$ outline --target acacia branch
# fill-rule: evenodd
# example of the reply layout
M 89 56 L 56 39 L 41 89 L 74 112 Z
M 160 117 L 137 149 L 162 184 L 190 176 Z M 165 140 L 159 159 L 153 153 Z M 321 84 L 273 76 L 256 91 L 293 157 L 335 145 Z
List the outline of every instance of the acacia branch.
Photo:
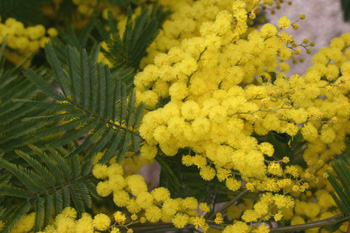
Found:
M 270 233 L 296 232 L 312 228 L 323 227 L 330 227 L 350 220 L 350 216 L 344 216 L 341 214 L 329 218 L 317 221 L 304 224 L 290 226 L 273 228 L 270 229 Z M 138 224 L 131 227 L 134 231 L 141 232 L 164 232 L 170 230 L 180 230 L 176 228 L 175 228 L 173 224 L 171 223 L 162 223 L 158 224 Z M 211 229 L 212 228 L 222 230 L 224 229 L 224 226 L 215 224 L 216 223 L 208 223 Z M 182 229 L 190 229 L 194 228 L 194 226 L 187 226 Z M 243 192 L 238 195 L 241 195 L 244 191 Z

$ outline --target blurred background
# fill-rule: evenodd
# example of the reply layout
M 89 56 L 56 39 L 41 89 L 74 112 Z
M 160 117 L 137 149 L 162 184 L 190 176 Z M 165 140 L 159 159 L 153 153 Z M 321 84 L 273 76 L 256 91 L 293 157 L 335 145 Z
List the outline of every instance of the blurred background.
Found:
M 303 74 L 312 63 L 311 61 L 312 55 L 319 50 L 320 48 L 328 46 L 331 40 L 335 37 L 337 37 L 346 32 L 350 32 L 350 0 L 285 0 L 281 5 L 281 10 L 275 10 L 275 14 L 271 14 L 271 12 L 267 11 L 267 20 L 276 26 L 279 18 L 283 16 L 286 16 L 293 22 L 299 19 L 299 14 L 305 14 L 306 16 L 305 20 L 298 22 L 299 28 L 297 31 L 289 28 L 288 33 L 292 33 L 294 38 L 297 43 L 301 43 L 304 38 L 308 38 L 310 41 L 314 41 L 317 44 L 312 48 L 312 54 L 308 55 L 303 51 L 299 58 L 302 58 L 306 61 L 302 64 L 291 65 L 291 70 L 288 74 Z M 292 1 L 292 5 L 288 5 L 288 1 Z M 345 21 L 346 18 L 349 21 Z

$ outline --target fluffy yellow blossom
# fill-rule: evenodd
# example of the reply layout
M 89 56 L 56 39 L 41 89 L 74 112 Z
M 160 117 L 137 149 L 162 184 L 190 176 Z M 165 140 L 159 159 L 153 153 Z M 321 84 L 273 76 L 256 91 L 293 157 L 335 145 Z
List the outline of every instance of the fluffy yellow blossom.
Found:
M 151 193 L 147 192 L 142 192 L 138 193 L 136 200 L 137 205 L 144 209 L 148 208 L 148 207 L 152 206 L 154 198 L 153 197 Z
M 185 227 L 189 222 L 189 216 L 185 214 L 178 213 L 173 217 L 172 222 L 173 223 L 175 227 L 180 229 Z
M 144 177 L 140 175 L 131 175 L 126 178 L 126 183 L 127 181 L 128 187 L 129 187 L 132 194 L 136 196 L 140 193 L 147 192 L 147 185 L 145 184 Z
M 205 166 L 200 168 L 200 174 L 203 179 L 209 181 L 213 179 L 215 177 L 216 173 L 216 172 L 212 167 L 208 166 Z
M 162 216 L 162 214 L 161 209 L 156 206 L 152 205 L 152 206 L 146 208 L 145 213 L 145 215 L 146 219 L 152 223 L 154 223 L 158 221 L 159 221 Z
M 77 213 L 75 209 L 71 207 L 67 207 L 65 208 L 64 208 L 61 214 L 65 215 L 67 217 L 72 219 L 76 219 L 77 215 Z
M 172 217 L 180 208 L 180 206 L 177 200 L 172 199 L 168 199 L 166 200 L 165 200 L 162 207 L 162 211 L 167 215 L 171 215 Z
M 116 222 L 120 225 L 124 225 L 125 221 L 126 221 L 126 217 L 122 212 L 118 211 L 113 214 L 113 215 Z
M 280 18 L 278 22 L 280 28 L 285 29 L 291 26 L 291 23 L 287 16 L 284 16 Z
M 164 202 L 164 201 L 169 199 L 170 198 L 170 194 L 169 190 L 163 187 L 158 187 L 160 188 L 153 189 L 151 193 L 153 197 L 156 202 Z
M 249 232 L 249 226 L 245 223 L 241 221 L 238 221 L 236 222 L 232 225 L 227 226 L 222 232 L 225 233 L 234 233 L 238 232 L 247 233 Z
M 0 22 L 0 42 L 2 42 L 4 37 L 7 36 L 7 42 L 6 49 L 4 54 L 6 58 L 12 63 L 16 65 L 20 64 L 29 55 L 38 53 L 41 47 L 42 47 L 51 39 L 45 35 L 47 31 L 43 25 L 38 25 L 25 27 L 22 22 L 20 22 L 13 18 L 7 18 L 5 22 L 3 23 Z M 50 28 L 47 32 L 51 38 L 56 36 L 57 32 L 55 28 Z M 25 64 L 25 66 L 29 66 L 31 58 Z
M 126 206 L 129 202 L 130 198 L 128 193 L 127 192 L 123 190 L 118 190 L 120 191 L 115 191 L 113 194 L 113 200 L 116 205 L 120 207 L 122 207 Z
M 134 81 L 137 103 L 145 102 L 147 110 L 144 114 L 139 133 L 143 140 L 140 150 L 140 156 L 129 153 L 120 166 L 113 157 L 109 165 L 95 164 L 92 175 L 101 180 L 95 189 L 102 198 L 112 194 L 114 204 L 118 207 L 126 207 L 127 212 L 114 212 L 116 224 L 128 226 L 127 219 L 137 220 L 137 212 L 141 223 L 172 222 L 176 228 L 184 228 L 188 223 L 205 231 L 209 228 L 202 212 L 210 212 L 209 206 L 192 197 L 173 199 L 169 190 L 163 187 L 156 188 L 151 191 L 142 176 L 135 174 L 144 163 L 150 163 L 156 156 L 164 155 L 182 159 L 182 164 L 197 170 L 204 181 L 212 181 L 215 177 L 234 193 L 243 187 L 257 193 L 258 200 L 239 201 L 228 209 L 227 215 L 236 220 L 229 225 L 219 212 L 214 220 L 216 224 L 226 223 L 222 233 L 269 232 L 269 227 L 261 222 L 285 220 L 292 225 L 298 224 L 328 216 L 336 205 L 329 194 L 331 189 L 323 175 L 328 171 L 329 164 L 346 146 L 344 142 L 350 132 L 348 125 L 350 114 L 349 92 L 350 88 L 350 34 L 346 34 L 332 41 L 329 47 L 321 50 L 313 59 L 313 64 L 305 74 L 288 76 L 285 72 L 290 70 L 289 60 L 301 53 L 300 46 L 285 29 L 299 27 L 285 16 L 278 21 L 279 29 L 271 23 L 264 24 L 259 30 L 250 25 L 257 22 L 262 5 L 276 5 L 277 10 L 283 1 L 263 0 L 177 1 L 159 0 L 173 13 L 164 23 L 159 35 L 149 48 Z M 93 219 L 85 214 L 81 219 L 76 219 L 76 215 L 66 209 L 46 232 L 68 232 L 83 232 L 106 231 L 110 224 L 110 219 L 105 214 L 98 214 Z M 9 50 L 19 51 L 31 47 L 37 49 L 49 39 L 45 34 L 45 29 L 41 26 L 24 27 L 21 23 L 8 19 L 5 27 L 14 31 L 9 38 Z M 73 0 L 81 14 L 88 15 L 92 12 L 92 1 Z M 309 54 L 314 43 L 304 40 L 302 45 Z M 122 16 L 117 28 L 123 28 L 127 21 Z M 52 37 L 58 34 L 52 28 L 46 32 Z M 284 152 L 301 152 L 296 157 Z M 119 232 L 119 228 L 111 228 L 111 232 Z M 31 35 L 25 36 L 25 30 L 31 31 Z M 300 165 L 286 165 L 291 161 Z M 101 46 L 107 50 L 105 42 Z
M 108 169 L 106 165 L 102 164 L 96 164 L 93 169 L 93 175 L 98 179 L 102 179 L 107 177 L 108 176 L 107 171 Z
M 98 194 L 102 197 L 105 197 L 111 194 L 112 191 L 110 186 L 109 185 L 107 181 L 103 181 L 105 182 L 99 182 L 96 187 L 96 190 Z
M 107 215 L 103 214 L 99 214 L 95 216 L 93 220 L 93 225 L 95 228 L 96 229 L 100 231 L 104 231 L 108 229 L 110 225 L 111 221 L 109 217 Z

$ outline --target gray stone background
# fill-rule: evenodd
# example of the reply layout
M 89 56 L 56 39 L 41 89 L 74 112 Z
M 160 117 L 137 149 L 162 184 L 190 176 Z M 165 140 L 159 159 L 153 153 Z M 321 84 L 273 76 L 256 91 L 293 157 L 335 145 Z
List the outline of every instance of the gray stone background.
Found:
M 276 10 L 276 14 L 272 15 L 268 12 L 267 17 L 270 23 L 277 25 L 278 19 L 283 16 L 287 16 L 292 22 L 296 21 L 302 13 L 306 15 L 305 20 L 298 22 L 299 28 L 296 32 L 292 29 L 288 29 L 287 32 L 292 33 L 294 38 L 297 43 L 301 43 L 304 38 L 308 38 L 310 41 L 314 41 L 317 45 L 315 47 L 311 48 L 313 53 L 309 56 L 304 52 L 297 57 L 304 58 L 305 62 L 302 64 L 298 64 L 291 66 L 291 70 L 288 74 L 303 74 L 311 64 L 311 58 L 313 54 L 323 47 L 326 47 L 334 37 L 338 37 L 345 32 L 350 32 L 350 22 L 344 22 L 341 7 L 341 0 L 291 0 L 293 4 L 290 6 L 287 5 L 288 0 L 284 0 L 281 10 Z

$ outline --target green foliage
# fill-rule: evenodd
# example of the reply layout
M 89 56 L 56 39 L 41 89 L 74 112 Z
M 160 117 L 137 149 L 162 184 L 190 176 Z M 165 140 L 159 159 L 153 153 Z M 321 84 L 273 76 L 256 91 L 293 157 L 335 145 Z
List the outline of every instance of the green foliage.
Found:
M 79 213 L 85 212 L 87 208 L 92 208 L 92 196 L 98 198 L 91 173 L 91 165 L 83 162 L 77 154 L 68 158 L 64 158 L 68 152 L 65 148 L 60 148 L 56 150 L 48 148 L 46 152 L 34 146 L 29 146 L 34 153 L 30 155 L 20 150 L 15 150 L 19 157 L 25 161 L 27 166 L 21 166 L 15 163 L 12 163 L 0 157 L 0 166 L 10 172 L 12 176 L 17 178 L 16 180 L 8 179 L 0 184 L 0 192 L 3 198 L 2 203 L 5 207 L 5 214 L 3 214 L 2 219 L 6 219 L 5 226 L 1 232 L 5 233 L 10 232 L 22 216 L 30 211 L 36 213 L 35 228 L 35 233 L 51 222 L 52 218 L 61 212 L 63 208 L 73 205 Z
M 42 101 L 46 99 L 46 97 L 40 94 L 38 89 L 27 79 L 23 75 L 21 71 L 21 65 L 13 69 L 5 69 L 5 61 L 3 55 L 6 42 L 6 37 L 2 44 L 0 54 L 0 134 L 0 150 L 8 157 L 13 158 L 13 156 L 8 155 L 15 149 L 25 149 L 22 147 L 29 143 L 34 143 L 35 139 L 27 136 L 32 132 L 48 125 L 50 123 L 37 120 L 30 122 L 23 121 L 21 119 L 42 113 L 43 111 L 20 102 L 14 102 L 15 99 L 32 99 L 38 101 Z M 37 72 L 46 77 L 47 71 L 44 69 L 38 69 Z
M 350 216 L 350 188 L 349 184 L 350 178 L 350 173 L 349 162 L 344 159 L 338 159 L 340 160 L 335 160 L 335 161 L 332 166 L 337 177 L 337 178 L 332 174 L 329 175 L 328 179 L 330 183 L 331 183 L 335 191 L 335 193 L 331 191 L 331 194 L 339 209 L 344 216 Z
M 166 159 L 162 156 L 157 155 L 156 160 L 161 166 L 160 178 L 159 182 L 160 186 L 168 188 L 173 198 L 177 198 L 179 197 L 183 198 L 191 196 L 202 202 L 213 203 L 215 198 L 215 202 L 221 202 L 228 201 L 234 196 L 238 195 L 241 191 L 236 191 L 234 192 L 228 189 L 224 184 L 220 182 L 215 178 L 211 181 L 206 181 L 200 176 L 198 168 L 194 166 L 187 167 L 182 164 L 181 160 L 185 150 L 181 150 L 176 156 L 172 157 L 167 157 Z M 251 198 L 255 198 L 255 194 L 248 197 Z
M 100 162 L 105 163 L 118 152 L 118 162 L 122 161 L 127 151 L 138 151 L 141 139 L 138 133 L 133 130 L 138 128 L 142 117 L 143 109 L 143 105 L 135 106 L 136 97 L 134 90 L 128 91 L 124 84 L 119 80 L 119 77 L 113 77 L 108 67 L 101 64 L 94 64 L 87 54 L 85 50 L 78 51 L 70 46 L 66 47 L 66 65 L 60 62 L 54 49 L 50 42 L 46 47 L 47 58 L 53 70 L 54 84 L 58 86 L 62 92 L 58 92 L 52 85 L 31 69 L 29 69 L 25 72 L 25 76 L 37 86 L 44 93 L 53 99 L 49 101 L 33 101 L 23 100 L 23 102 L 30 106 L 34 106 L 40 109 L 49 109 L 55 111 L 57 114 L 45 115 L 37 115 L 25 120 L 32 120 L 41 119 L 55 124 L 54 127 L 46 128 L 35 132 L 34 136 L 42 139 L 43 144 L 48 144 L 53 148 L 58 148 L 79 139 L 82 142 L 69 156 L 75 155 L 83 151 L 89 150 L 89 155 L 85 159 L 89 160 L 100 151 L 105 150 L 105 153 Z
M 343 11 L 343 16 L 345 21 L 350 21 L 350 1 L 348 0 L 342 0 L 341 3 L 341 4 Z
M 42 9 L 43 4 L 50 2 L 50 0 L 1 0 L 0 3 L 0 14 L 2 18 L 2 20 L 12 17 L 27 24 L 45 24 L 46 20 L 43 16 L 41 12 L 41 7 Z
M 111 11 L 108 16 L 109 16 L 108 23 L 110 31 L 106 30 L 101 22 L 97 22 L 97 28 L 99 31 L 103 40 L 107 43 L 109 51 L 102 50 L 107 58 L 118 68 L 121 67 L 130 67 L 136 69 L 138 68 L 141 60 L 146 54 L 146 50 L 156 37 L 163 22 L 170 12 L 166 11 L 163 11 L 162 7 L 156 4 L 151 9 L 144 7 L 134 21 L 132 18 L 132 12 L 130 8 L 128 8 L 127 15 L 127 21 L 124 33 L 121 35 L 117 27 L 117 23 L 113 18 Z
M 272 144 L 274 148 L 275 152 L 274 153 L 274 157 L 277 159 L 281 159 L 286 156 L 290 159 L 291 164 L 295 164 L 304 165 L 306 164 L 301 164 L 299 163 L 304 163 L 303 159 L 300 156 L 298 157 L 305 148 L 304 146 L 303 139 L 302 135 L 300 131 L 293 137 L 290 136 L 286 134 L 281 134 L 274 131 L 270 131 L 266 136 L 255 135 L 255 136 L 260 142 L 264 142 L 266 141 Z
M 209 189 L 209 182 L 203 180 L 199 174 L 198 170 L 195 166 L 187 167 L 183 166 L 181 161 L 183 153 L 179 152 L 176 156 L 169 158 L 167 156 L 166 160 L 164 157 L 158 155 L 156 158 L 161 167 L 160 180 L 160 186 L 168 188 L 171 193 L 171 197 L 175 198 L 179 197 L 184 198 L 190 196 L 196 197 L 199 201 L 205 201 L 205 199 L 208 195 Z
M 66 45 L 68 44 L 75 48 L 79 51 L 83 49 L 90 51 L 89 44 L 89 39 L 93 39 L 92 38 L 91 34 L 95 26 L 96 17 L 91 17 L 89 21 L 82 29 L 78 34 L 75 30 L 72 23 L 68 24 L 67 30 L 60 30 L 58 37 L 54 38 L 52 42 L 56 53 L 62 63 L 66 60 Z M 90 56 L 94 63 L 96 63 L 98 54 L 100 50 L 99 44 L 94 40 L 94 46 L 92 47 Z
M 117 48 L 122 48 L 125 56 L 121 61 L 118 53 L 109 52 L 109 58 L 118 62 L 119 66 L 111 70 L 106 66 L 97 63 L 100 46 L 93 36 L 96 18 L 92 17 L 86 26 L 77 34 L 72 25 L 68 26 L 67 30 L 60 30 L 59 36 L 46 46 L 45 50 L 50 67 L 42 67 L 23 70 L 21 65 L 10 70 L 3 57 L 6 39 L 2 43 L 0 53 L 0 205 L 0 219 L 5 220 L 5 226 L 0 232 L 8 233 L 25 214 L 36 212 L 35 231 L 42 229 L 52 221 L 53 217 L 60 213 L 66 206 L 73 206 L 80 212 L 91 212 L 92 198 L 98 198 L 93 178 L 91 174 L 93 157 L 99 152 L 104 152 L 99 163 L 105 163 L 113 156 L 117 156 L 117 161 L 121 163 L 127 151 L 138 152 L 141 139 L 137 131 L 142 118 L 144 106 L 135 104 L 136 100 L 135 92 L 131 88 L 135 72 L 149 45 L 154 39 L 160 26 L 167 14 L 157 5 L 151 10 L 143 9 L 141 14 L 134 22 L 131 18 L 131 10 L 128 11 L 128 22 L 123 39 L 110 41 Z M 41 4 L 52 2 L 48 0 L 31 1 L 7 0 L 0 2 L 0 13 L 3 18 L 14 17 L 26 24 L 46 23 L 41 19 Z M 118 4 L 136 5 L 139 1 L 114 1 Z M 31 14 L 13 12 L 22 6 Z M 64 0 L 60 7 L 69 6 L 71 1 Z M 55 24 L 62 22 L 57 17 Z M 27 5 L 36 9 L 26 9 Z M 105 31 L 111 39 L 110 32 Z M 38 64 L 35 59 L 34 65 L 44 64 Z

